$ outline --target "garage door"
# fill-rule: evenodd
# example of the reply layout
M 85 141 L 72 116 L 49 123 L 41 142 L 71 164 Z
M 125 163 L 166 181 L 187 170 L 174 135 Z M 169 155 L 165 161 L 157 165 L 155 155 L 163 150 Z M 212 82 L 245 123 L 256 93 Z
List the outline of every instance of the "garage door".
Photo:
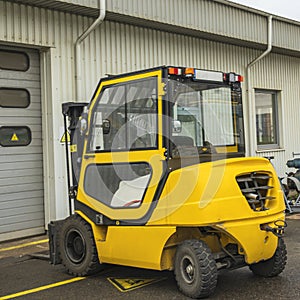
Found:
M 33 50 L 3 47 L 0 46 L 0 241 L 37 234 L 44 232 L 43 174 L 42 145 L 41 94 L 40 83 L 40 76 L 39 53 Z

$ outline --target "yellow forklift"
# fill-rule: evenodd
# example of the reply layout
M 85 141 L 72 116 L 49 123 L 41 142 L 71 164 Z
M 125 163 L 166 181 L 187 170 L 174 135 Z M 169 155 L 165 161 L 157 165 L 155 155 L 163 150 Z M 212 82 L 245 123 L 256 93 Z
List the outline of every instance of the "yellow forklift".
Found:
M 280 274 L 284 268 L 288 257 L 283 238 L 285 223 L 285 205 L 279 181 L 269 159 L 254 157 L 245 157 L 241 83 L 243 79 L 241 75 L 185 67 L 163 66 L 101 79 L 90 103 L 64 103 L 62 107 L 66 129 L 71 134 L 71 145 L 66 145 L 70 216 L 63 220 L 49 223 L 50 257 L 52 265 L 62 263 L 70 274 L 82 276 L 98 272 L 105 263 L 158 270 L 174 271 L 179 291 L 192 298 L 204 298 L 212 294 L 216 288 L 218 270 L 248 266 L 255 275 L 270 277 Z

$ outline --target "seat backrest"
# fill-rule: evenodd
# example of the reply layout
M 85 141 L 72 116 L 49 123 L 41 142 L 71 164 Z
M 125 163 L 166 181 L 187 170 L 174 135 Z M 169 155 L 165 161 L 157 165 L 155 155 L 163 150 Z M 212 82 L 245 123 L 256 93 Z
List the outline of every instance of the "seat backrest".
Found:
M 172 143 L 173 143 L 175 147 L 182 146 L 194 146 L 194 142 L 193 138 L 192 138 L 188 136 L 174 136 L 172 139 Z

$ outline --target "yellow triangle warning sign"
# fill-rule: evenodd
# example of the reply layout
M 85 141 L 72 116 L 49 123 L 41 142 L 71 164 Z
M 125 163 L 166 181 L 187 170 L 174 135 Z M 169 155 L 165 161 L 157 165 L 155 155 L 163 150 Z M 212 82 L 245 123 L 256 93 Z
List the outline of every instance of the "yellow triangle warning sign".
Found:
M 65 132 L 62 136 L 60 140 L 60 143 L 65 143 L 66 142 L 66 138 L 68 143 L 70 142 L 70 133 L 69 132 Z
M 147 285 L 161 281 L 165 279 L 166 278 L 155 278 L 150 279 L 128 278 L 127 279 L 121 278 L 107 278 L 118 290 L 122 292 L 126 292 L 139 288 L 143 287 Z
M 11 141 L 16 142 L 14 141 L 19 141 L 19 139 L 17 135 L 15 134 L 17 133 L 14 133 L 11 138 Z

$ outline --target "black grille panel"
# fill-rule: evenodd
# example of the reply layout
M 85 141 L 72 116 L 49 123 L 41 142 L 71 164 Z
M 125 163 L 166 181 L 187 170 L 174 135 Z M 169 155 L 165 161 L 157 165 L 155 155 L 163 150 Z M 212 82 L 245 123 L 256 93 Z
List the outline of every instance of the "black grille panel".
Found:
M 266 206 L 266 201 L 275 199 L 276 198 L 268 195 L 268 191 L 272 189 L 273 187 L 269 185 L 270 180 L 272 177 L 267 174 L 263 173 L 255 172 L 250 173 L 246 174 L 236 177 L 237 182 L 242 192 L 251 208 L 255 211 L 263 211 L 268 209 Z

